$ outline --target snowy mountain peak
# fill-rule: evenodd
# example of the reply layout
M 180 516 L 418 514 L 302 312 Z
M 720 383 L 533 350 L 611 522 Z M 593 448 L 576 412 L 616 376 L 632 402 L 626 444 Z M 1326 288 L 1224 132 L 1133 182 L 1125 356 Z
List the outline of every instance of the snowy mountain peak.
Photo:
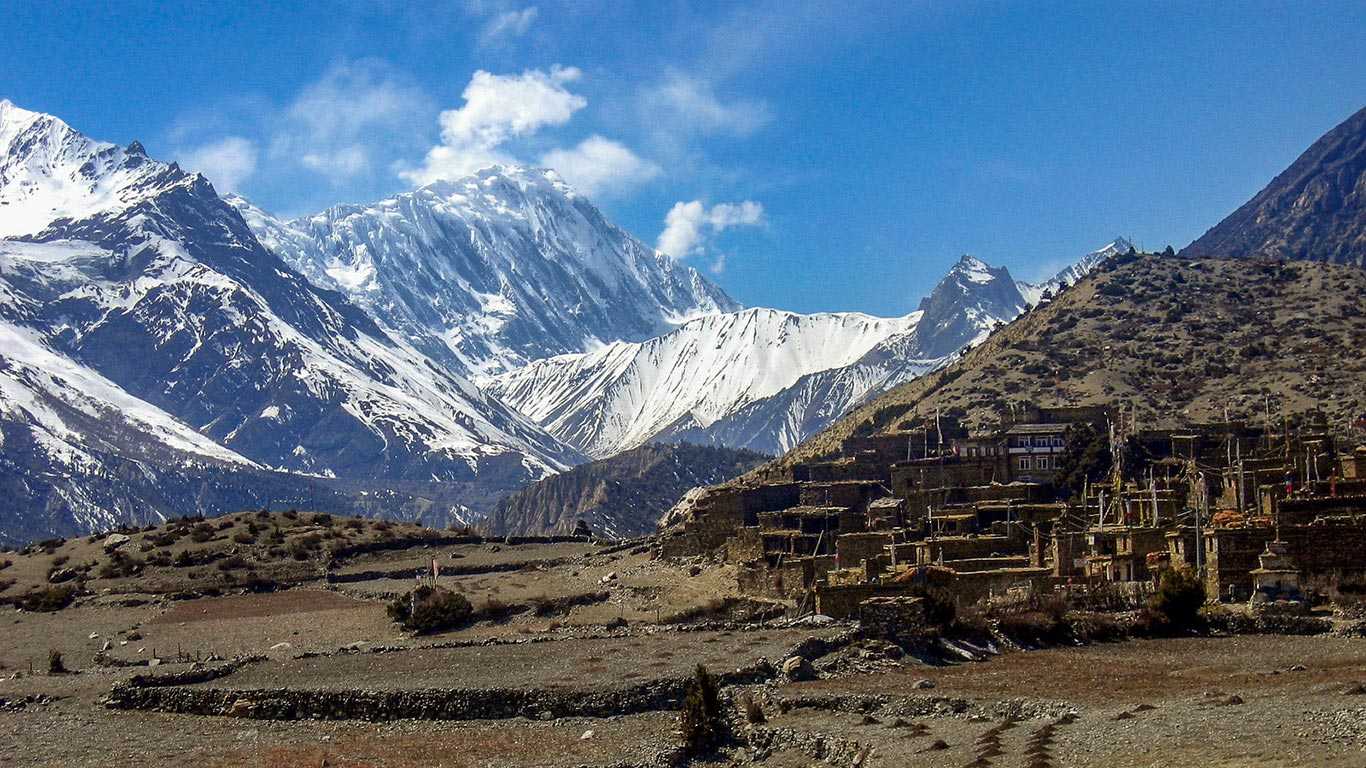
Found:
M 1017 288 L 1030 306 L 1038 305 L 1044 294 L 1055 295 L 1062 288 L 1076 283 L 1112 255 L 1128 253 L 1134 247 L 1132 243 L 1123 237 L 1117 237 L 1109 243 L 1085 255 L 1044 282 L 1038 283 L 1017 282 Z
M 589 200 L 576 193 L 553 170 L 496 164 L 459 179 L 441 181 L 367 205 L 343 205 L 290 221 L 274 218 L 240 198 L 228 198 L 262 243 L 319 286 L 339 290 L 380 319 L 387 329 L 453 369 L 483 380 L 544 357 L 589 351 L 617 341 L 642 341 L 661 334 L 694 317 L 740 309 L 738 304 L 694 269 L 658 253 L 607 220 Z
M 0 102 L 0 237 L 37 234 L 59 219 L 80 219 L 130 206 L 187 177 L 177 167 L 149 160 L 141 144 L 134 142 L 126 148 L 89 139 L 56 117 L 19 108 L 10 101 Z

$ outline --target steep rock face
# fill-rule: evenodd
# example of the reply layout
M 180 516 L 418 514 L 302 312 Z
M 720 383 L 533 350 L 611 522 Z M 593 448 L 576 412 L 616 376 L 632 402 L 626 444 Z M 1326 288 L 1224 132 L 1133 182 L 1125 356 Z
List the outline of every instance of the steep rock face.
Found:
M 689 322 L 674 331 L 642 343 L 618 343 L 590 353 L 549 358 L 496 378 L 489 386 L 491 392 L 530 417 L 553 434 L 591 455 L 601 457 L 647 442 L 686 419 L 704 428 L 792 385 L 806 373 L 850 365 L 880 341 L 915 326 L 919 314 L 886 320 L 856 313 L 800 314 L 768 309 L 750 309 L 735 313 L 706 316 Z
M 176 423 L 200 437 L 200 448 L 215 444 L 249 465 L 358 480 L 420 482 L 440 480 L 479 482 L 510 489 L 580 461 L 580 455 L 382 328 L 339 293 L 317 288 L 259 244 L 237 211 L 220 200 L 204 177 L 147 158 L 138 145 L 121 148 L 88 139 L 51 116 L 27 112 L 5 102 L 0 108 L 0 226 L 12 240 L 0 240 L 0 320 L 28 335 L 33 345 L 110 384 L 104 389 L 145 405 L 159 423 Z M 34 385 L 8 355 L 2 375 L 14 382 L 3 409 L 9 424 L 41 430 L 40 418 L 20 394 Z M 90 453 L 150 464 L 152 460 L 102 445 Z M 142 433 L 150 439 L 167 439 L 169 428 Z M 116 415 L 120 405 L 111 400 L 101 412 Z M 88 425 L 69 431 L 97 433 Z
M 1182 256 L 1284 259 L 1306 260 L 1366 266 L 1366 108 L 1362 109 L 1315 142 L 1292 164 L 1259 193 L 1183 250 Z
M 102 375 L 47 346 L 36 331 L 0 319 L 0 493 L 7 502 L 0 504 L 0 542 L 69 535 L 126 524 L 148 524 L 183 515 L 210 515 L 273 504 L 341 512 L 353 511 L 347 497 L 308 478 L 269 470 L 221 446 L 152 405 L 132 396 Z
M 436 183 L 367 206 L 345 205 L 291 221 L 277 220 L 238 197 L 230 199 L 262 241 L 317 285 L 339 290 L 428 355 L 477 378 L 505 372 L 536 359 L 589 350 L 615 341 L 642 341 L 666 332 L 692 317 L 740 309 L 737 304 L 695 270 L 657 252 L 607 221 L 598 209 L 548 170 L 494 165 L 458 181 Z
M 662 515 L 693 487 L 718 483 L 740 475 L 768 458 L 754 452 L 699 446 L 649 444 L 625 451 L 610 458 L 591 462 L 533 484 L 501 500 L 484 525 L 495 535 L 570 534 L 581 519 L 597 534 L 623 538 L 652 533 Z

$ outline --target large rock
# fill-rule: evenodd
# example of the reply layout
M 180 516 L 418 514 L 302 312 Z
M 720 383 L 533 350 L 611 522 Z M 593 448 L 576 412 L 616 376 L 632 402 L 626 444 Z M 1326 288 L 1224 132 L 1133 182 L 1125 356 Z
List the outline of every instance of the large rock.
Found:
M 796 681 L 815 679 L 815 670 L 810 661 L 801 656 L 793 656 L 784 661 L 782 668 L 783 675 L 789 680 Z

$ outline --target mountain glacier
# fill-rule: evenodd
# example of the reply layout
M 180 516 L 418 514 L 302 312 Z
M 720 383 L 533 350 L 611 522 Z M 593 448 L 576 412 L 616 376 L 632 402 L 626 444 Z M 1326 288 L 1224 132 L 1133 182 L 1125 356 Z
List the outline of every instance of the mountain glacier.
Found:
M 737 310 L 740 306 L 696 270 L 654 250 L 606 220 L 599 210 L 550 170 L 493 165 L 460 180 L 436 182 L 370 205 L 344 205 L 287 222 L 273 217 L 238 196 L 229 198 L 262 242 L 315 284 L 342 292 L 387 328 L 439 362 L 480 381 L 550 356 L 581 352 L 619 341 L 645 341 L 698 316 Z
M 684 442 L 743 448 L 774 454 L 788 450 L 870 397 L 946 364 L 960 351 L 981 341 L 999 324 L 1008 323 L 1031 306 L 1021 287 L 1057 290 L 1054 280 L 1036 287 L 1014 281 L 1008 271 L 964 255 L 910 315 L 885 320 L 856 313 L 800 314 L 759 308 L 702 318 L 644 343 L 620 343 L 587 353 L 549 358 L 493 378 L 487 389 L 563 440 L 598 458 L 653 441 Z
M 567 442 L 596 457 L 606 457 L 658 437 L 685 415 L 703 428 L 749 404 L 782 391 L 805 373 L 850 365 L 880 341 L 915 326 L 919 315 L 887 320 L 851 312 L 807 315 L 769 309 L 749 309 L 698 318 L 667 334 L 640 343 L 619 342 L 592 352 L 548 358 L 501 376 L 488 383 L 488 390 Z
M 142 442 L 159 442 L 185 466 L 245 462 L 244 470 L 284 470 L 352 482 L 466 482 L 508 490 L 581 461 L 582 456 L 403 339 L 387 333 L 342 294 L 317 287 L 257 241 L 237 210 L 222 201 L 202 176 L 150 159 L 137 143 L 124 147 L 90 140 L 57 119 L 0 102 L 0 230 L 10 239 L 0 241 L 0 319 L 36 360 L 41 353 L 67 362 L 64 379 L 36 377 L 6 345 L 0 404 L 9 443 L 17 426 L 26 427 L 34 450 L 5 474 L 14 484 L 39 486 L 43 477 L 70 474 L 90 455 L 63 448 L 52 435 L 96 441 L 103 422 L 130 411 L 141 416 Z M 54 529 L 89 528 L 97 522 L 75 507 L 55 514 Z M 149 464 L 125 440 L 102 445 L 98 451 L 141 466 Z M 88 390 L 84 410 L 64 406 L 77 382 L 108 382 Z

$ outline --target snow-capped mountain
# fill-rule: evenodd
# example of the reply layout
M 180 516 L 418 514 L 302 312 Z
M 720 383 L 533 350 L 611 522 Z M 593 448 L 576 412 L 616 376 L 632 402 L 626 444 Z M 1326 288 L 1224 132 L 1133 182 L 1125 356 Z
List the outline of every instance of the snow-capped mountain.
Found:
M 259 243 L 237 211 L 219 198 L 204 177 L 148 158 L 138 144 L 120 147 L 86 138 L 59 120 L 0 101 L 0 231 L 12 240 L 0 241 L 0 318 L 34 359 L 68 360 L 62 378 L 41 377 L 6 344 L 0 352 L 7 442 L 16 425 L 22 424 L 57 474 L 86 459 L 51 436 L 96 434 L 88 425 L 123 413 L 133 432 L 194 463 L 242 464 L 362 481 L 460 481 L 509 488 L 567 467 L 583 457 L 400 338 L 394 338 L 339 293 L 318 288 Z M 118 458 L 147 465 L 150 460 L 118 448 Z M 85 393 L 82 409 L 72 404 L 73 391 Z
M 455 182 L 442 181 L 369 205 L 345 205 L 290 221 L 277 220 L 241 198 L 230 198 L 261 241 L 317 285 L 341 291 L 389 329 L 435 359 L 481 380 L 553 355 L 584 352 L 616 341 L 643 341 L 666 332 L 694 317 L 739 309 L 739 305 L 697 271 L 653 250 L 605 219 L 601 212 L 549 170 L 495 165 Z
M 1008 271 L 964 255 L 910 316 L 886 320 L 853 313 L 810 315 L 756 309 L 699 319 L 673 332 L 641 344 L 618 344 L 590 353 L 549 358 L 496 378 L 488 388 L 558 437 L 594 456 L 605 456 L 650 441 L 688 442 L 750 449 L 775 454 L 791 449 L 866 399 L 948 363 L 958 352 L 983 340 L 998 323 L 1008 323 L 1031 306 Z
M 1016 282 L 1017 287 L 1031 308 L 1038 304 L 1045 292 L 1055 296 L 1062 287 L 1073 285 L 1088 274 L 1107 258 L 1113 255 L 1126 253 L 1135 246 L 1123 237 L 1117 237 L 1113 241 L 1098 249 L 1087 254 L 1042 283 Z
M 887 320 L 857 313 L 800 314 L 770 309 L 748 309 L 739 312 L 707 316 L 688 322 L 672 332 L 641 343 L 619 342 L 593 352 L 548 358 L 496 378 L 487 388 L 559 437 L 594 457 L 605 457 L 645 442 L 685 419 L 703 428 L 754 402 L 773 395 L 792 385 L 804 374 L 849 365 L 885 338 L 915 327 L 919 314 Z

